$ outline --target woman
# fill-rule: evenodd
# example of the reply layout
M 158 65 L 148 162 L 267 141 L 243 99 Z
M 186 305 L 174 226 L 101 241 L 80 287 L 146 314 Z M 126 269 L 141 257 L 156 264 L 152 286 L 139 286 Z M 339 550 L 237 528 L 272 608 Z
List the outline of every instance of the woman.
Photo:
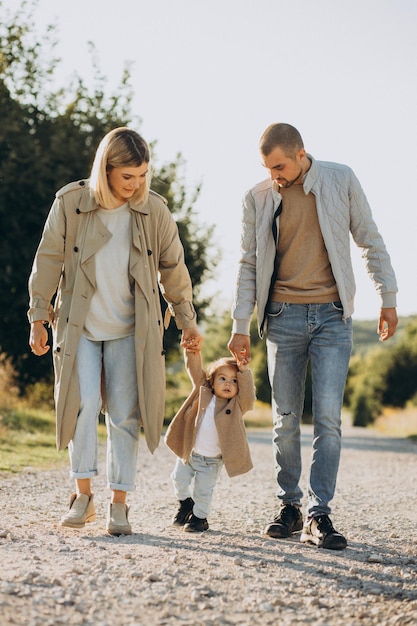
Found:
M 98 147 L 89 179 L 71 183 L 58 191 L 45 225 L 29 280 L 30 305 L 28 316 L 31 327 L 29 343 L 33 353 L 39 357 L 49 350 L 46 322 L 52 326 L 58 451 L 68 446 L 72 477 L 76 482 L 76 492 L 71 496 L 69 510 L 61 518 L 61 525 L 79 529 L 96 518 L 90 480 L 97 474 L 97 424 L 100 411 L 104 405 L 107 429 L 107 480 L 112 492 L 106 527 L 111 535 L 131 534 L 125 495 L 135 488 L 139 428 L 141 424 L 151 453 L 159 444 L 163 422 L 165 394 L 165 370 L 163 342 L 164 325 L 159 300 L 159 282 L 168 305 L 167 318 L 174 316 L 178 328 L 182 330 L 182 344 L 191 348 L 200 341 L 192 299 L 192 287 L 175 221 L 162 198 L 149 189 L 149 147 L 139 134 L 127 128 L 117 128 L 107 134 Z

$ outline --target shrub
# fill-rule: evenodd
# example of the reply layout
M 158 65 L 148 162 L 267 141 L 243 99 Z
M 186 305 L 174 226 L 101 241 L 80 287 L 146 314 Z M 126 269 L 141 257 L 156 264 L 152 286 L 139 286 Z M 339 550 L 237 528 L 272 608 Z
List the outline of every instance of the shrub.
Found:
M 0 410 L 7 408 L 9 408 L 14 405 L 19 393 L 17 382 L 17 375 L 14 369 L 10 358 L 9 358 L 4 354 L 0 354 Z

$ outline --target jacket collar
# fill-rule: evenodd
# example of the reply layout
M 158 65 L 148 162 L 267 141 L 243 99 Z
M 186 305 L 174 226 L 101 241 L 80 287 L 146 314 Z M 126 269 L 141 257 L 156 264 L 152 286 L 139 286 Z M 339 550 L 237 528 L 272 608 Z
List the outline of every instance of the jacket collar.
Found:
M 81 196 L 79 204 L 79 209 L 82 213 L 86 213 L 99 208 L 95 200 L 92 192 L 88 185 L 86 185 L 81 192 Z
M 311 166 L 304 176 L 303 181 L 303 188 L 306 195 L 310 193 L 319 176 L 319 167 L 318 163 L 311 154 L 307 154 L 307 156 L 311 162 Z M 281 194 L 276 188 L 273 182 L 268 179 L 266 180 L 271 187 L 272 193 L 272 197 L 274 201 L 274 206 L 278 205 L 282 198 Z
M 94 195 L 88 184 L 89 180 L 86 180 L 84 185 L 81 191 L 81 195 L 79 203 L 79 208 L 82 213 L 86 213 L 98 209 L 99 207 L 94 197 Z M 146 214 L 150 213 L 149 212 L 149 202 L 150 198 L 148 196 L 148 201 L 136 203 L 128 202 L 129 208 L 132 210 Z
M 307 156 L 311 162 L 311 166 L 305 175 L 303 181 L 303 185 L 304 191 L 306 195 L 311 192 L 311 191 L 319 176 L 319 167 L 317 162 L 311 154 L 307 154 Z

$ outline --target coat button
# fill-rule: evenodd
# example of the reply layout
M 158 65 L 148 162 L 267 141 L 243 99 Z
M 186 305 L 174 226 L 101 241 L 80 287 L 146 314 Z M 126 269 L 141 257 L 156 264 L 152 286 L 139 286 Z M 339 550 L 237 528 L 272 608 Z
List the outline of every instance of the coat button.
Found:
M 161 355 L 162 356 L 164 356 L 166 354 L 166 350 L 162 350 Z
M 61 348 L 59 347 L 57 347 L 56 351 L 59 352 L 60 352 Z
M 152 254 L 152 250 L 148 249 L 147 252 L 148 256 L 151 256 Z
M 74 252 L 78 252 L 78 250 L 79 250 L 77 246 L 76 246 L 73 248 Z
M 224 412 L 226 412 L 226 414 L 231 414 L 231 411 L 232 410 L 228 409 Z
M 77 208 L 76 211 L 77 214 L 80 214 L 81 212 L 79 208 Z
M 80 181 L 79 182 L 80 187 L 81 186 L 85 186 L 85 182 L 86 181 L 82 180 Z

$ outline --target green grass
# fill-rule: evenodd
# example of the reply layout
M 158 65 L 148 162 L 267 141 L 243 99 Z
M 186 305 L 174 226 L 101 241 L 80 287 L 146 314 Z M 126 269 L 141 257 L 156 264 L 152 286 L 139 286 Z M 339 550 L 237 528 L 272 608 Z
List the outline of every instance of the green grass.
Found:
M 28 410 L 23 407 L 3 409 L 0 418 L 0 471 L 2 475 L 16 473 L 34 467 L 41 469 L 48 469 L 61 466 L 67 462 L 68 458 L 67 453 L 58 453 L 56 449 L 55 436 L 55 418 L 52 412 L 37 410 Z
M 272 428 L 272 418 L 271 407 L 269 404 L 257 401 L 253 410 L 246 413 L 244 417 L 244 421 L 246 428 Z
M 385 408 L 382 415 L 378 417 L 372 426 L 372 428 L 389 436 L 400 437 L 405 437 L 413 441 L 417 442 L 417 407 L 413 406 L 409 406 L 403 409 L 393 409 Z
M 55 425 L 55 413 L 49 410 L 29 409 L 22 405 L 17 407 L 3 409 L 0 414 L 0 476 L 6 476 L 34 468 L 44 470 L 66 466 L 68 462 L 68 450 L 58 452 L 56 448 Z M 105 426 L 99 424 L 99 438 L 105 437 Z
M 5 410 L 2 414 L 0 424 L 7 429 L 14 431 L 30 433 L 40 432 L 45 433 L 54 433 L 54 416 L 52 412 L 48 413 L 44 411 L 28 411 L 22 408 Z
M 37 410 L 29 409 L 24 405 L 17 407 L 0 410 L 0 476 L 5 477 L 34 468 L 44 470 L 65 467 L 68 463 L 68 454 L 67 450 L 58 453 L 56 449 L 55 436 L 55 417 L 53 412 L 49 410 Z M 409 438 L 417 443 L 417 408 L 400 411 L 386 411 L 373 425 L 374 429 L 389 436 L 400 436 Z M 271 408 L 267 403 L 256 402 L 254 409 L 245 415 L 245 423 L 247 428 L 272 428 Z M 99 430 L 99 440 L 105 440 L 106 436 L 105 426 L 100 419 Z

